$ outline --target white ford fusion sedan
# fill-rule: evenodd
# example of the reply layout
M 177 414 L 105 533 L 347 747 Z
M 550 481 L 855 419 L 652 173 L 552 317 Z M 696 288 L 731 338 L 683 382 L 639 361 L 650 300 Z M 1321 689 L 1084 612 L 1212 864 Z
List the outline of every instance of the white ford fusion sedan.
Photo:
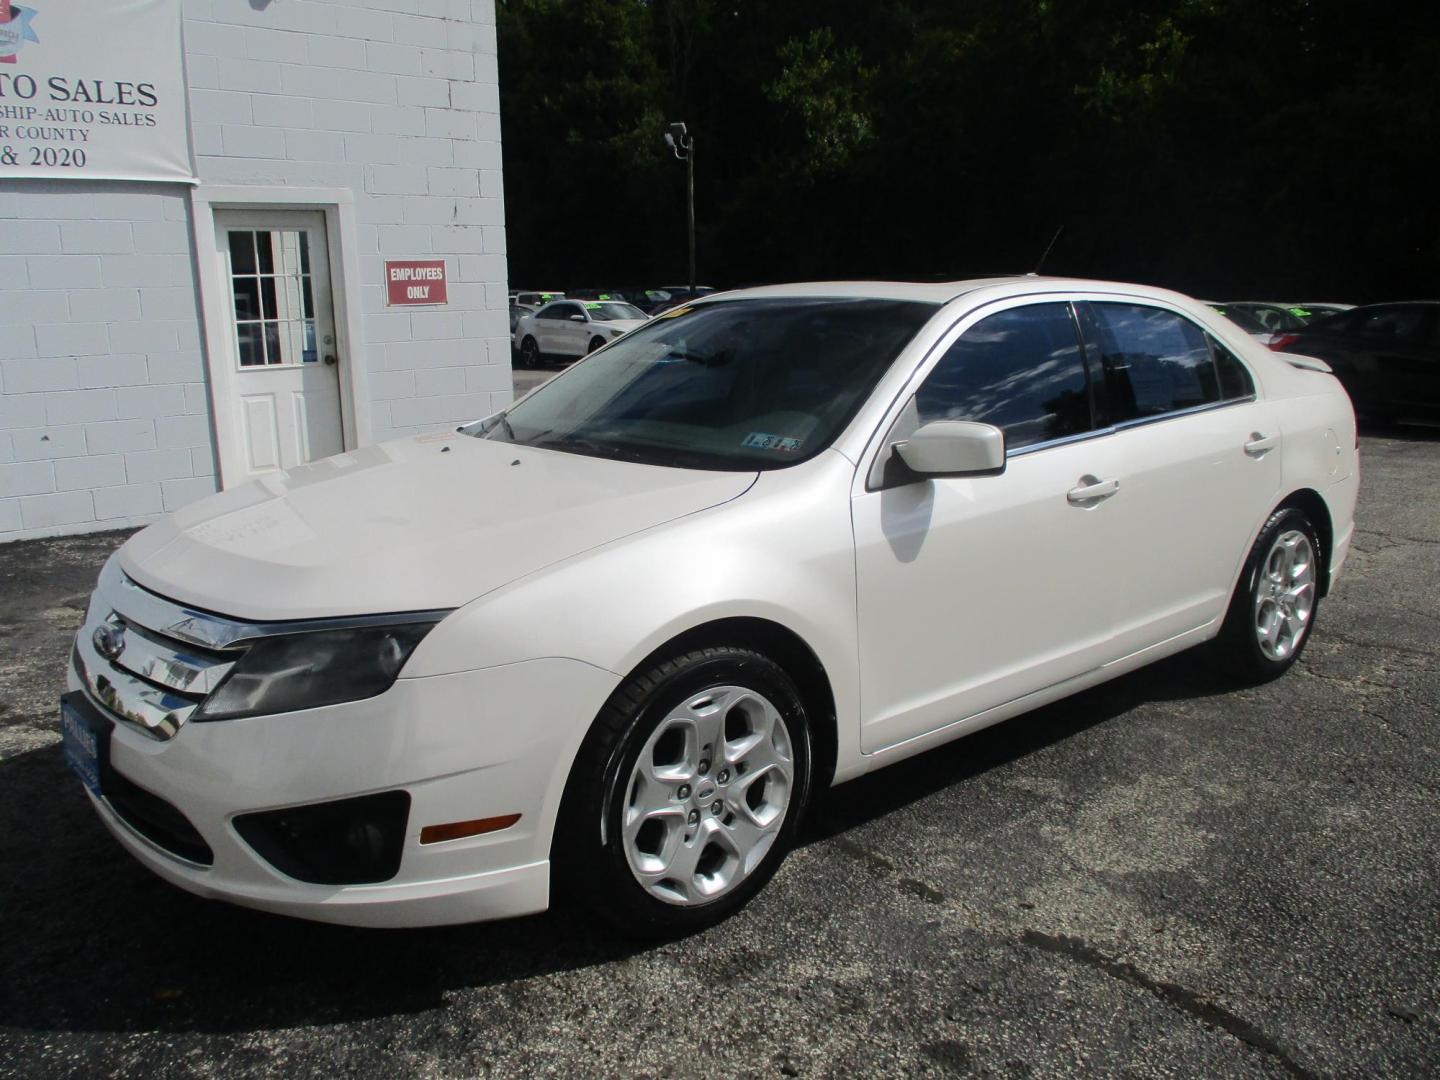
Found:
M 1351 543 L 1359 464 L 1351 403 L 1323 362 L 1267 351 L 1202 304 L 1163 290 L 1099 282 L 1026 277 L 937 284 L 809 284 L 714 295 L 635 329 L 499 414 L 458 430 L 367 447 L 220 493 L 139 532 L 106 564 L 76 643 L 61 711 L 66 753 L 103 821 L 126 848 L 164 879 L 199 894 L 306 918 L 374 926 L 441 924 L 540 912 L 558 886 L 633 933 L 669 933 L 714 922 L 750 899 L 776 870 L 816 792 L 1207 640 L 1240 681 L 1275 677 L 1296 661 Z

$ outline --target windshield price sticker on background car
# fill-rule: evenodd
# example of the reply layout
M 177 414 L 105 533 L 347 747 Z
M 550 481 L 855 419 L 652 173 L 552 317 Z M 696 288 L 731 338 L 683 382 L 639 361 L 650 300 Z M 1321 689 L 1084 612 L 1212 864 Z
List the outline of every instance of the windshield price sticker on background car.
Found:
M 441 305 L 448 303 L 446 271 L 444 259 L 430 260 L 388 260 L 384 263 L 387 292 L 387 306 Z

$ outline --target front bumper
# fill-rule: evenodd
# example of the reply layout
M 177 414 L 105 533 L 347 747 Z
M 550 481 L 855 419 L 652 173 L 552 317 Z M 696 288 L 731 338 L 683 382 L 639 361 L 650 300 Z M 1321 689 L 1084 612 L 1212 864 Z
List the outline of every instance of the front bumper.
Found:
M 548 905 L 549 845 L 569 767 L 591 721 L 618 680 L 614 674 L 577 661 L 551 658 L 428 678 L 400 679 L 385 693 L 370 699 L 283 715 L 184 724 L 171 739 L 159 740 L 128 723 L 116 723 L 110 737 L 109 767 L 137 786 L 168 802 L 187 818 L 214 854 L 209 867 L 190 862 L 140 834 L 104 798 L 91 797 L 103 821 L 126 848 L 161 877 L 190 892 L 278 913 L 323 921 L 366 926 L 420 926 L 494 919 L 543 911 Z M 243 839 L 233 823 L 239 815 L 403 789 L 411 798 L 399 870 L 383 884 L 334 886 L 300 882 L 275 868 Z M 519 813 L 511 827 L 486 835 L 422 845 L 419 834 L 425 826 Z M 67 684 L 74 692 L 86 690 L 72 662 Z

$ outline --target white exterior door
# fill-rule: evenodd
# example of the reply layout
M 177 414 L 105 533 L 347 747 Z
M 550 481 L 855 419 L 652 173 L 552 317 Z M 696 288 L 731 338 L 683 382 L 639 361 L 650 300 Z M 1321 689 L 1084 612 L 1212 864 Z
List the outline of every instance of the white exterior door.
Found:
M 217 246 L 228 297 L 228 330 L 229 400 L 217 400 L 215 408 L 229 410 L 241 445 L 235 448 L 246 479 L 339 453 L 344 447 L 335 329 L 324 213 L 317 211 L 216 211 Z

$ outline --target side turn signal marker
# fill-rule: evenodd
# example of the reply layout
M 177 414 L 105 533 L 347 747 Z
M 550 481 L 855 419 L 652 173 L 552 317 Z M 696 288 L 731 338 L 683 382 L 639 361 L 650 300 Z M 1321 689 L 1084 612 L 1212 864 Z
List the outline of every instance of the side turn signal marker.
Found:
M 514 825 L 522 816 L 518 813 L 485 818 L 423 827 L 420 834 L 420 843 L 424 845 L 480 835 L 504 830 Z

